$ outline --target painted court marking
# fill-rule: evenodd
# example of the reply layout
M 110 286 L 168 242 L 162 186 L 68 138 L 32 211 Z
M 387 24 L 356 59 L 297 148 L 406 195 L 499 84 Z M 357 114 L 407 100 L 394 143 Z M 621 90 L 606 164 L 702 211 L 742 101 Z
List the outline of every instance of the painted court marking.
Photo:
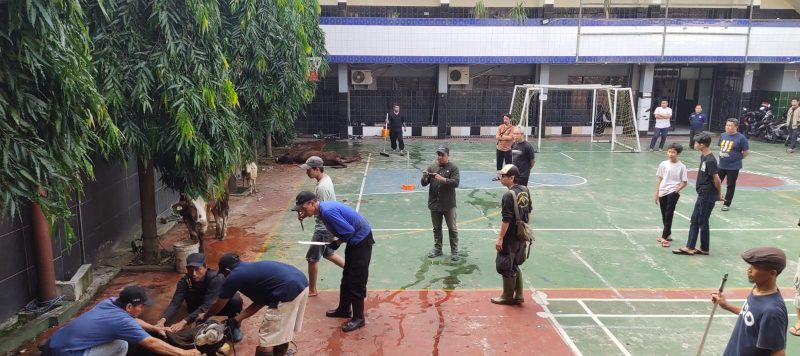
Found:
M 676 211 L 674 213 L 679 216 L 687 220 L 687 221 L 691 221 L 691 219 L 685 215 L 682 214 Z
M 750 151 L 750 152 L 756 154 L 761 155 L 766 157 L 783 161 L 788 161 L 787 159 L 783 158 L 777 157 L 759 152 L 751 150 Z
M 369 166 L 371 159 L 371 153 L 368 155 L 368 159 L 365 168 L 359 193 L 359 195 L 355 210 L 358 212 L 360 209 L 360 207 L 366 182 Z
M 624 296 L 614 287 L 601 275 L 584 259 L 574 249 L 570 249 L 570 252 L 581 262 L 599 279 L 616 295 L 621 299 L 624 299 Z M 635 308 L 632 309 L 635 310 Z
M 560 154 L 574 161 L 575 159 L 570 156 L 566 154 L 562 151 L 561 153 L 560 151 Z
M 524 277 L 525 281 L 529 286 L 529 290 L 531 291 L 531 296 L 542 309 L 549 321 L 562 339 L 569 347 L 575 356 L 584 356 L 577 347 L 570 336 L 567 333 L 565 329 L 555 317 L 548 307 L 547 297 L 545 293 L 538 292 L 528 278 Z M 527 277 L 527 274 L 523 275 Z
M 661 227 L 653 227 L 651 228 L 535 228 L 536 231 L 592 231 L 616 231 L 620 232 L 631 231 L 638 231 L 645 232 L 660 231 Z M 711 231 L 792 231 L 796 231 L 797 227 L 780 227 L 776 228 L 712 228 Z M 381 232 L 382 231 L 430 231 L 430 227 L 424 228 L 375 228 L 371 231 Z M 478 232 L 495 231 L 497 229 L 488 228 L 459 228 L 458 231 L 474 231 Z M 688 228 L 680 228 L 678 229 L 673 229 L 673 231 L 688 231 Z M 443 229 L 447 229 L 445 226 Z
M 623 354 L 627 356 L 631 356 L 631 354 L 614 335 L 604 324 L 586 305 L 583 301 L 577 301 L 580 305 L 595 322 L 604 332 L 612 341 L 619 349 Z

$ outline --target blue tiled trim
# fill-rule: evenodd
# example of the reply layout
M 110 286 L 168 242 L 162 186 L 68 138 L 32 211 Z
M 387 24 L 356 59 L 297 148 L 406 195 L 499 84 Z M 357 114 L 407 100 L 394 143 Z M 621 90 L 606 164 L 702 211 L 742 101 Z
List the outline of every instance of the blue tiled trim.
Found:
M 520 24 L 514 19 L 484 19 L 462 18 L 386 18 L 364 17 L 360 18 L 354 17 L 320 17 L 320 25 L 351 25 L 374 26 L 439 26 L 506 27 L 523 26 L 536 27 L 555 26 L 559 27 L 568 26 L 577 26 L 580 20 L 573 18 L 565 18 L 549 19 L 548 24 L 541 24 L 544 19 L 538 18 L 527 19 L 524 23 Z M 748 27 L 748 19 L 667 19 L 667 26 L 698 26 L 721 27 Z M 579 23 L 583 26 L 664 26 L 664 19 L 582 19 Z M 800 21 L 775 21 L 753 20 L 752 27 L 800 27 Z
M 563 64 L 586 63 L 661 63 L 661 56 L 581 56 L 576 60 L 575 56 L 373 56 L 341 55 L 329 55 L 327 59 L 329 63 L 381 63 L 404 64 Z M 694 63 L 698 62 L 709 63 L 724 63 L 731 62 L 740 63 L 745 61 L 745 56 L 664 56 L 663 63 Z M 796 61 L 800 61 L 800 57 L 762 56 L 749 56 L 748 61 L 752 63 L 786 63 Z

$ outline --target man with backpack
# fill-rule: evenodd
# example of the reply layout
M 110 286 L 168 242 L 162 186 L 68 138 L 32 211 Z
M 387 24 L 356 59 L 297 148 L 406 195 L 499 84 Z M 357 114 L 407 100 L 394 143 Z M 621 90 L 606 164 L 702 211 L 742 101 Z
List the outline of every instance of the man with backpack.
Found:
M 523 285 L 520 266 L 528 257 L 528 246 L 532 239 L 532 234 L 528 224 L 530 220 L 530 214 L 532 210 L 532 201 L 527 187 L 515 183 L 515 179 L 519 176 L 520 172 L 516 166 L 510 164 L 504 166 L 501 170 L 501 183 L 509 189 L 502 197 L 502 221 L 498 237 L 495 244 L 497 252 L 496 263 L 497 272 L 503 277 L 503 291 L 500 297 L 491 298 L 491 303 L 505 305 L 516 305 L 524 302 L 523 291 Z

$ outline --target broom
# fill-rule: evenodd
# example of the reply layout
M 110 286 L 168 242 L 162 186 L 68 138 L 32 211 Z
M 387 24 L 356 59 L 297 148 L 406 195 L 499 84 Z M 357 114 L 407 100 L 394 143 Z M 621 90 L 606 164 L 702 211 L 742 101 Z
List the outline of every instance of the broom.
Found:
M 702 337 L 700 345 L 696 355 L 699 356 L 702 354 L 704 347 L 705 342 L 710 329 L 710 327 L 718 305 L 718 303 L 714 303 L 709 319 L 706 326 L 705 331 Z M 723 276 L 721 284 L 718 290 L 718 294 L 722 294 L 728 277 L 727 273 Z
M 385 147 L 386 149 L 387 136 L 386 132 L 388 129 L 385 120 L 385 125 L 383 130 L 381 133 L 384 138 L 383 150 L 379 154 L 382 156 L 386 157 L 390 157 L 391 156 L 387 153 L 386 152 Z M 386 113 L 386 120 L 388 120 L 388 113 Z

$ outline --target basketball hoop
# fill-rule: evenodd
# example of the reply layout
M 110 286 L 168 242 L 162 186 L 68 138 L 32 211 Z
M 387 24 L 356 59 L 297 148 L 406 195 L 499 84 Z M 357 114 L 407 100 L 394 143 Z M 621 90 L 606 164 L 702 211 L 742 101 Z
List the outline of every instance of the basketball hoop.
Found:
M 306 57 L 309 65 L 309 69 L 308 79 L 311 81 L 318 82 L 319 78 L 318 71 L 321 65 L 322 61 L 322 57 Z

